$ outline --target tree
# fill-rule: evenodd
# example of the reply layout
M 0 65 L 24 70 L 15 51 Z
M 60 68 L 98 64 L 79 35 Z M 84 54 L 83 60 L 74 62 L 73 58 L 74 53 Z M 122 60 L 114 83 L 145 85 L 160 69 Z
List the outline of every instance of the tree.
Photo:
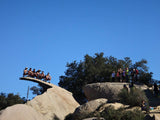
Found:
M 34 86 L 29 89 L 32 91 L 32 94 L 39 95 L 41 95 L 43 91 L 43 88 L 39 86 L 40 87 Z
M 101 82 L 107 82 L 111 81 L 111 75 L 112 71 L 116 71 L 120 68 L 124 69 L 127 67 L 131 69 L 136 68 L 138 69 L 140 73 L 138 82 L 145 83 L 145 84 L 149 83 L 152 79 L 152 75 L 149 73 L 148 72 L 147 61 L 143 59 L 140 61 L 134 63 L 136 64 L 132 64 L 132 60 L 128 57 L 126 57 L 123 59 L 118 59 L 112 56 L 106 57 L 104 57 L 104 53 L 100 52 L 102 53 L 96 53 L 93 57 L 88 55 L 88 54 L 84 56 L 84 61 L 79 61 L 81 62 L 74 61 L 71 63 L 67 63 L 66 68 L 67 66 L 67 70 L 65 71 L 65 75 L 61 76 L 60 77 L 59 86 L 60 86 L 68 90 L 73 93 L 73 95 L 77 101 L 81 104 L 86 102 L 86 100 L 82 89 L 84 85 L 92 83 Z
M 0 110 L 4 109 L 9 106 L 11 106 L 15 104 L 22 104 L 26 102 L 27 101 L 23 98 L 19 98 L 21 97 L 19 95 L 15 95 L 12 93 L 7 94 L 3 93 L 0 93 Z

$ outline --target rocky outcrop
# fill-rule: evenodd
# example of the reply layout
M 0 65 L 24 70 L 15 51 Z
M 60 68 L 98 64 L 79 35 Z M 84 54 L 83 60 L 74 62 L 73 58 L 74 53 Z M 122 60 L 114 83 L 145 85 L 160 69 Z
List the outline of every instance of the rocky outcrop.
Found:
M 56 86 L 53 88 L 49 89 L 43 94 L 36 97 L 32 100 L 28 102 L 27 101 L 27 105 L 32 107 L 33 108 L 38 112 L 42 114 L 47 120 L 53 120 L 53 118 L 57 118 L 61 120 L 64 120 L 65 116 L 69 114 L 74 112 L 74 111 L 79 105 L 75 100 L 72 95 L 73 94 L 69 92 L 64 89 L 61 88 L 57 86 Z
M 83 92 L 84 90 L 85 96 L 86 96 L 88 101 L 97 99 L 101 98 L 105 98 L 108 99 L 109 102 L 117 102 L 119 100 L 118 95 L 118 94 L 120 91 L 124 86 L 125 84 L 129 89 L 129 84 L 127 83 L 111 82 L 106 82 L 104 83 L 95 83 L 89 84 L 83 87 Z M 135 85 L 135 87 L 140 88 L 144 90 L 145 89 L 147 89 L 147 86 L 143 85 Z
M 90 101 L 78 107 L 73 114 L 73 117 L 77 119 L 78 120 L 80 120 L 87 117 L 89 114 L 93 113 L 96 109 L 102 105 L 107 103 L 107 99 L 95 99 L 97 100 Z
M 0 116 L 0 120 L 48 120 L 44 118 L 43 115 L 38 112 L 31 107 L 24 104 L 16 104 L 18 105 L 14 105 L 10 107 L 8 107 L 4 110 L 2 112 Z
M 0 113 L 0 120 L 53 120 L 55 119 L 64 120 L 65 116 L 69 114 L 74 112 L 75 110 L 79 105 L 75 100 L 72 95 L 73 94 L 64 89 L 54 85 L 53 88 L 48 89 L 44 94 L 37 96 L 32 100 L 27 102 L 26 104 L 15 105 L 7 108 L 1 112 Z

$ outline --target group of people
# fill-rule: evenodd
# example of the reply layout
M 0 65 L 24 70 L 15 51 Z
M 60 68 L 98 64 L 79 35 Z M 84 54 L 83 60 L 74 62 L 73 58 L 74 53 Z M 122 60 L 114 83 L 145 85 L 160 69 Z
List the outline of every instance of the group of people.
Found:
M 137 81 L 139 72 L 138 73 L 138 69 L 134 69 L 131 71 L 130 72 L 129 68 L 124 69 L 124 70 L 121 68 L 119 68 L 117 72 L 113 71 L 111 76 L 112 78 L 112 82 L 118 81 L 119 82 L 125 82 L 123 81 L 129 82 L 129 77 L 131 76 L 132 81 L 135 82 Z
M 50 82 L 51 81 L 51 77 L 49 73 L 48 72 L 46 76 L 44 73 L 44 71 L 41 72 L 41 70 L 37 70 L 37 72 L 34 68 L 32 71 L 32 68 L 29 68 L 29 71 L 27 67 L 26 67 L 23 72 L 23 77 L 28 76 L 26 77 L 31 77 L 36 78 L 42 80 L 43 79 L 45 81 L 49 81 Z

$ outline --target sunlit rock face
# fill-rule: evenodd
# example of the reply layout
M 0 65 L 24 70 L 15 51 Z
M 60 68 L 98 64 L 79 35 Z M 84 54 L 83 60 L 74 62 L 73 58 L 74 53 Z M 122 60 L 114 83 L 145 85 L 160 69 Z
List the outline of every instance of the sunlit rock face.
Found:
M 52 88 L 48 89 L 45 93 L 36 97 L 32 100 L 28 102 L 27 101 L 27 105 L 32 107 L 33 108 L 38 112 L 42 114 L 47 120 L 53 120 L 53 118 L 57 118 L 61 120 L 64 120 L 65 116 L 69 114 L 69 113 L 73 113 L 74 111 L 79 105 L 75 100 L 72 95 L 73 94 L 64 89 L 60 87 L 56 86 L 53 87 L 55 88 Z
M 107 82 L 105 83 L 97 83 L 89 84 L 85 86 L 84 86 L 83 90 L 85 94 L 86 98 L 87 96 L 88 101 L 101 98 L 105 98 L 108 99 L 109 102 L 113 102 L 118 101 L 118 94 L 120 91 L 124 86 L 125 85 L 127 85 L 128 88 L 128 83 L 117 83 L 119 82 L 115 83 Z
M 47 120 L 42 114 L 36 111 L 36 110 L 29 106 L 24 104 L 17 104 L 15 105 L 14 105 L 10 107 L 8 107 L 2 111 L 1 110 L 0 120 Z
M 32 100 L 27 102 L 26 104 L 18 104 L 7 108 L 0 112 L 0 120 L 53 120 L 55 119 L 64 120 L 66 115 L 67 115 L 74 112 L 75 110 L 79 105 L 70 92 L 60 87 L 53 85 L 53 88 L 48 89 L 44 94 L 37 96 Z

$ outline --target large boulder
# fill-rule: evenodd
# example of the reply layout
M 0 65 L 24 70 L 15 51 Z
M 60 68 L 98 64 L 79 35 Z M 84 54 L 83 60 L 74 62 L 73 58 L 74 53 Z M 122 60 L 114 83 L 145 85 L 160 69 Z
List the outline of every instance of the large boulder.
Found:
M 28 102 L 27 101 L 27 105 L 32 107 L 33 108 L 38 112 L 42 114 L 47 120 L 53 120 L 53 118 L 57 118 L 61 120 L 64 120 L 65 116 L 69 114 L 74 112 L 74 111 L 79 105 L 75 100 L 72 95 L 73 94 L 64 89 L 57 86 L 54 86 L 54 88 L 48 89 L 44 94 L 37 96 L 32 100 Z
M 92 113 L 98 108 L 103 105 L 107 103 L 107 99 L 100 98 L 102 99 L 98 99 L 91 101 L 90 101 L 78 107 L 73 114 L 74 119 L 79 120 L 80 120 L 87 117 L 88 115 Z
M 48 89 L 44 94 L 37 96 L 32 100 L 27 102 L 26 104 L 15 105 L 10 107 L 7 107 L 5 110 L 1 111 L 0 112 L 0 120 L 56 120 L 64 120 L 65 116 L 69 114 L 74 112 L 75 110 L 79 105 L 75 100 L 72 95 L 73 94 L 64 89 L 57 86 L 53 85 L 53 88 Z
M 18 105 L 14 105 L 10 107 L 8 107 L 2 111 L 1 110 L 0 120 L 48 120 L 46 119 L 45 119 L 43 115 L 38 112 L 31 107 L 24 104 L 16 104 Z
M 129 83 L 112 82 L 106 82 L 104 83 L 94 83 L 85 85 L 83 88 L 84 93 L 88 101 L 101 98 L 105 98 L 108 99 L 109 102 L 115 102 L 119 101 L 118 94 L 120 91 L 124 86 L 125 84 L 129 89 Z M 135 85 L 135 87 L 139 88 L 144 90 L 147 89 L 147 86 L 143 85 Z

